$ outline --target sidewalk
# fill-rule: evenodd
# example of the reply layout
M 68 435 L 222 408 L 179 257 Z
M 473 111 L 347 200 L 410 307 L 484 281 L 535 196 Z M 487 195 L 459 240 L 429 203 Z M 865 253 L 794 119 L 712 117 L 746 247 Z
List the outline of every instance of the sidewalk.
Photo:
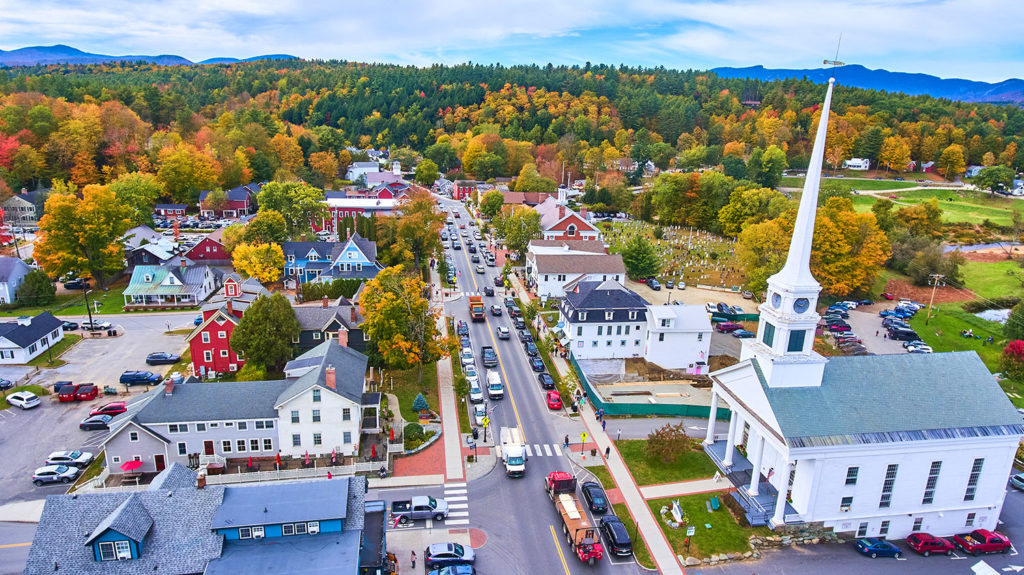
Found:
M 45 503 L 45 499 L 14 502 L 0 506 L 0 521 L 31 523 L 38 523 L 40 519 Z
M 465 475 L 461 446 L 461 437 L 458 416 L 458 408 L 453 387 L 454 378 L 451 358 L 442 358 L 437 363 L 439 398 L 442 428 L 442 436 L 441 440 L 444 446 L 445 474 L 449 481 L 464 481 Z M 447 323 L 444 316 L 442 307 L 442 313 L 438 320 L 438 326 L 442 337 L 447 337 Z M 431 281 L 440 286 L 440 277 L 435 269 L 431 269 Z M 443 306 L 435 297 L 434 306 Z
M 729 482 L 721 479 L 717 481 L 711 478 L 681 482 L 652 485 L 640 487 L 641 493 L 645 499 L 655 499 L 669 497 L 675 497 L 693 494 L 729 490 L 733 488 Z

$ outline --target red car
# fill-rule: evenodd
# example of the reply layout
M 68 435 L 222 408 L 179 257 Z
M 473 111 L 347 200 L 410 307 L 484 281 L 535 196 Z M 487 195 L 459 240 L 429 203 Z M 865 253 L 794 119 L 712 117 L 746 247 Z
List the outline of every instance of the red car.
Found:
M 886 292 L 881 294 L 881 298 L 882 297 L 887 300 L 894 300 L 895 298 L 894 294 Z
M 116 416 L 127 411 L 127 407 L 126 402 L 120 401 L 112 402 L 91 411 L 89 416 L 106 415 Z
M 1008 538 L 1002 534 L 982 529 L 977 529 L 968 534 L 958 534 L 953 537 L 953 543 L 964 552 L 976 556 L 983 553 L 1007 553 L 1011 550 L 1012 545 Z
M 743 328 L 743 326 L 739 324 L 728 322 L 722 322 L 717 325 L 716 328 L 719 332 L 724 333 L 731 333 L 738 330 Z
M 76 401 L 76 393 L 78 392 L 79 386 L 71 383 L 72 382 L 56 382 L 55 387 L 58 391 L 58 398 L 60 402 L 71 402 Z
M 549 409 L 558 410 L 562 409 L 563 406 L 559 392 L 555 390 L 551 390 L 546 393 L 547 403 Z
M 89 401 L 98 398 L 98 388 L 92 384 L 85 384 L 78 387 L 78 390 L 75 395 L 76 399 L 79 401 Z
M 907 543 L 910 548 L 926 557 L 932 554 L 940 554 L 951 555 L 954 549 L 954 545 L 946 539 L 934 536 L 927 533 L 913 533 L 906 539 Z

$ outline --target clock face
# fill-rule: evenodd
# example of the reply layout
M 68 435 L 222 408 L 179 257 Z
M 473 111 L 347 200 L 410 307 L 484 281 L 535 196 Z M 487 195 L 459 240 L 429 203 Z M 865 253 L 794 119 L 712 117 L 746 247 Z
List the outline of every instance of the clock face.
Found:
M 806 298 L 799 298 L 794 301 L 793 308 L 796 313 L 803 313 L 808 310 L 809 306 L 809 300 Z
M 777 308 L 781 306 L 782 299 L 781 295 L 777 293 L 773 293 L 771 298 L 773 307 Z

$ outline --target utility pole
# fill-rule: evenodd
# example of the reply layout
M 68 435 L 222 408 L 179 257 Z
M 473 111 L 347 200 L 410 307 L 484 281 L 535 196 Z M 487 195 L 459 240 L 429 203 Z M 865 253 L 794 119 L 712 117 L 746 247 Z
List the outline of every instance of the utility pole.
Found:
M 945 276 L 942 274 L 928 274 L 933 287 L 926 317 L 925 325 L 928 325 L 931 315 L 935 292 L 939 284 L 940 280 L 944 279 Z

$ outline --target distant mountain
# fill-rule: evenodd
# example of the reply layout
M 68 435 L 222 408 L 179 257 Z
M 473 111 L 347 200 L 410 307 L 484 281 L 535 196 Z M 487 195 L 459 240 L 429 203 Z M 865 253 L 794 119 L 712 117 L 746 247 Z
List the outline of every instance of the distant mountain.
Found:
M 768 81 L 805 77 L 816 82 L 826 82 L 829 77 L 835 76 L 838 83 L 861 88 L 904 93 L 910 95 L 923 95 L 971 102 L 1016 103 L 1024 102 L 1024 79 L 1010 79 L 997 83 L 991 83 L 958 79 L 945 79 L 925 74 L 894 72 L 882 69 L 872 70 L 856 64 L 834 68 L 800 69 L 767 69 L 762 66 L 739 68 L 723 67 L 710 70 L 726 78 L 750 78 Z
M 163 65 L 194 65 L 192 61 L 177 55 L 136 55 L 116 56 L 90 53 L 65 45 L 27 47 L 8 51 L 0 50 L 0 66 L 25 66 L 59 64 L 93 64 L 111 62 L 145 62 Z M 228 63 L 243 61 L 293 59 L 297 57 L 281 54 L 273 54 L 239 60 L 235 58 L 212 58 L 199 63 L 201 64 Z

